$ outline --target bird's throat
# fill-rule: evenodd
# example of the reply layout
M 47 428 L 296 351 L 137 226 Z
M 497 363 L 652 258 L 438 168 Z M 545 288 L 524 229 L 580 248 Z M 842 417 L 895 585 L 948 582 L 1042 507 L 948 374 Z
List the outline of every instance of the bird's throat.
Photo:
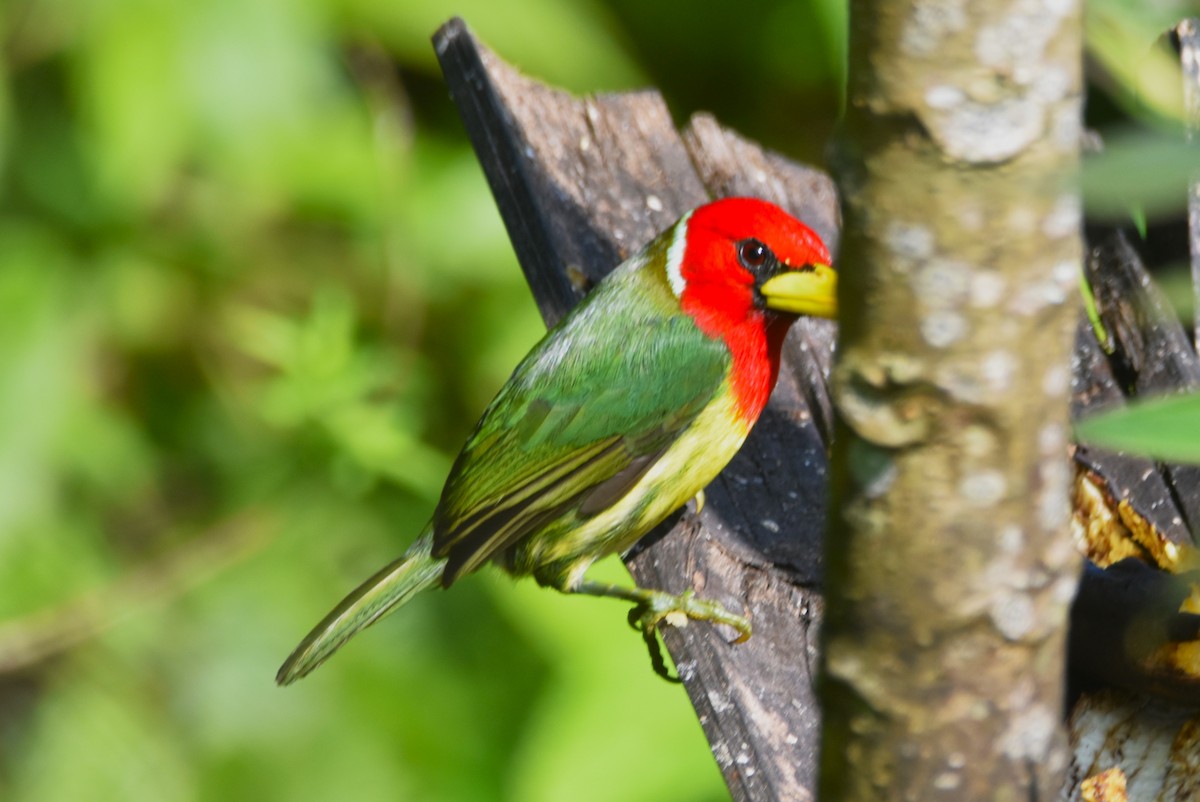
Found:
M 756 320 L 754 315 L 744 324 L 728 329 L 721 338 L 731 353 L 731 365 L 729 379 L 738 415 L 747 425 L 753 425 L 763 411 L 778 377 L 782 344 L 792 321 L 790 319 L 764 315 Z

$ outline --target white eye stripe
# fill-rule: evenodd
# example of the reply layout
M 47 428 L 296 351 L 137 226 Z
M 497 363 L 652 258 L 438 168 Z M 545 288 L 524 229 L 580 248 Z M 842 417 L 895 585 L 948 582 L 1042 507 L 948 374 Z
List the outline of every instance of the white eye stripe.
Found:
M 681 298 L 685 288 L 686 282 L 682 274 L 682 266 L 687 244 L 688 222 L 691 215 L 690 211 L 680 219 L 676 226 L 672 241 L 667 251 L 665 269 L 668 282 L 675 296 Z

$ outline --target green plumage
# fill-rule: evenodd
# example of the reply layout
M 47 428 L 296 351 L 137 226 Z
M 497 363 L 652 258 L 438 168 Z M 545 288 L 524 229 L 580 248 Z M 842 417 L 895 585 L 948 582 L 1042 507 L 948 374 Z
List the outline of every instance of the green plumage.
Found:
M 698 470 L 691 466 L 706 444 L 683 450 L 684 478 L 665 490 L 668 480 L 642 483 L 646 476 L 722 391 L 732 362 L 726 345 L 703 334 L 681 309 L 666 279 L 665 262 L 673 233 L 669 232 L 618 268 L 533 348 L 489 406 L 454 464 L 429 529 L 406 555 L 368 580 L 317 626 L 281 668 L 277 679 L 284 685 L 309 673 L 350 637 L 422 589 L 439 583 L 446 585 L 492 559 L 516 575 L 533 574 L 539 582 L 566 591 L 579 589 L 585 569 L 602 556 L 629 548 L 647 530 L 705 486 L 744 438 L 722 435 L 712 470 Z
M 444 585 L 524 539 L 554 538 L 626 492 L 709 403 L 728 372 L 730 357 L 724 345 L 703 335 L 679 307 L 663 277 L 661 246 L 645 261 L 626 264 L 603 283 L 533 349 L 493 401 L 455 463 L 434 516 L 434 555 L 450 558 Z M 535 542 L 508 555 L 505 565 L 518 574 L 534 573 L 544 580 L 549 567 L 539 564 L 542 544 Z M 585 544 L 592 558 L 632 544 L 622 542 L 627 532 L 611 532 L 614 544 Z

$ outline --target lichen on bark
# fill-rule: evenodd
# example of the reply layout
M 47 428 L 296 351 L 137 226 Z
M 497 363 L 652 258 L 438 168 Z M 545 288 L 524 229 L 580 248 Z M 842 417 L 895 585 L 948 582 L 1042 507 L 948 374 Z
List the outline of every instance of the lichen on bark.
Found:
M 840 268 L 842 321 L 833 387 L 840 418 L 833 468 L 834 513 L 827 545 L 829 606 L 825 627 L 824 735 L 821 799 L 1043 799 L 1057 792 L 1067 756 L 1060 728 L 1065 619 L 1080 568 L 1067 531 L 1070 470 L 1067 456 L 1069 357 L 1082 252 L 1076 175 L 1081 112 L 1081 10 L 1076 0 L 897 2 L 855 0 L 852 5 L 848 109 L 835 158 L 845 222 Z

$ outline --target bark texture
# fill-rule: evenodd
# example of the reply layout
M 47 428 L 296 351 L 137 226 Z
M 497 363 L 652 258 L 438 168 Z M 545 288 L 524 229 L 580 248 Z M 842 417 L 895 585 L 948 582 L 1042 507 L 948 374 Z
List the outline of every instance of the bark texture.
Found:
M 1197 135 L 1200 131 L 1200 18 L 1189 18 L 1180 22 L 1175 30 L 1178 41 L 1182 71 L 1184 117 L 1188 141 L 1198 148 Z M 1189 182 L 1188 205 L 1189 252 L 1193 291 L 1193 332 L 1195 345 L 1200 349 L 1200 175 L 1192 175 Z
M 1098 776 L 1118 776 L 1127 785 L 1123 802 L 1200 799 L 1200 663 L 1197 659 L 1200 616 L 1195 615 L 1195 544 L 1192 537 L 1200 512 L 1200 483 L 1195 466 L 1177 465 L 1081 444 L 1074 447 L 1077 471 L 1074 516 L 1091 560 L 1072 608 L 1070 640 L 1070 684 L 1073 700 L 1069 721 L 1072 758 L 1063 798 L 1072 802 L 1089 800 L 1088 783 Z M 1195 388 L 1200 382 L 1200 363 L 1181 325 L 1125 236 L 1111 233 L 1097 237 L 1089 249 L 1086 271 L 1103 327 L 1112 341 L 1109 354 L 1098 345 L 1092 325 L 1082 319 L 1075 351 L 1072 410 L 1076 418 L 1123 405 L 1130 399 Z
M 842 322 L 832 388 L 840 416 L 832 474 L 835 510 L 828 544 L 821 800 L 1044 799 L 1058 794 L 1067 757 L 1061 726 L 1065 623 L 1080 571 L 1067 528 L 1072 471 L 1067 455 L 1071 348 L 1081 256 L 1080 201 L 1074 185 L 1081 116 L 1080 6 L 1077 2 L 959 0 L 894 2 L 853 1 L 849 103 L 837 160 L 845 221 L 840 269 Z
M 766 412 L 739 454 L 708 490 L 703 514 L 685 513 L 652 533 L 626 561 L 638 584 L 678 593 L 689 587 L 751 617 L 755 634 L 746 644 L 730 645 L 727 634 L 706 624 L 663 628 L 663 636 L 734 799 L 799 802 L 814 797 L 819 727 L 815 693 L 816 633 L 823 605 L 819 590 L 826 497 L 826 453 L 830 414 L 825 388 L 834 328 L 829 321 L 800 321 L 787 341 L 781 378 Z M 440 62 L 540 309 L 548 322 L 558 319 L 596 281 L 686 211 L 714 197 L 736 194 L 763 197 L 790 209 L 836 247 L 838 210 L 833 185 L 825 174 L 790 163 L 725 130 L 710 117 L 698 116 L 680 136 L 660 95 L 652 91 L 577 98 L 520 75 L 474 39 L 461 20 L 451 20 L 433 38 Z

